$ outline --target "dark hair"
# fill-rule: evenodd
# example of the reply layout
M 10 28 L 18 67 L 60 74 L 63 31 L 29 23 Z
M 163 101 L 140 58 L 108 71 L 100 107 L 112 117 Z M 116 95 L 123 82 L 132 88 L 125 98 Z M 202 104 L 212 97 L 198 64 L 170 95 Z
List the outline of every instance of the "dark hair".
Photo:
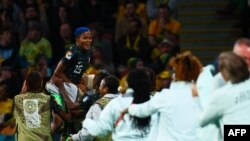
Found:
M 235 45 L 239 45 L 242 44 L 248 46 L 246 47 L 250 47 L 250 39 L 246 38 L 242 38 L 238 39 L 235 43 Z
M 59 12 L 60 7 L 61 8 L 64 8 L 66 12 L 68 15 L 66 16 L 69 16 L 69 13 L 70 9 L 66 4 L 60 3 L 57 8 L 57 12 Z M 58 14 L 59 13 L 57 13 L 57 14 Z
M 138 4 L 137 1 L 133 0 L 125 0 L 124 3 L 124 7 L 129 4 L 133 4 L 135 8 L 139 5 Z
M 108 87 L 108 92 L 113 94 L 117 94 L 118 93 L 119 81 L 116 77 L 112 76 L 108 76 L 103 79 L 105 82 L 105 86 Z
M 0 35 L 1 35 L 6 31 L 12 32 L 12 26 L 10 22 L 6 21 L 4 22 L 2 22 L 0 26 Z
M 168 11 L 169 13 L 170 11 L 170 9 L 168 5 L 166 4 L 160 4 L 158 7 L 158 9 L 165 9 L 165 7 Z
M 22 0 L 21 3 L 22 5 L 21 6 L 23 10 L 23 13 L 27 7 L 35 7 L 35 9 L 37 9 L 39 13 L 39 2 L 37 0 L 33 0 L 32 3 L 28 3 L 24 0 Z
M 39 6 L 34 4 L 32 5 L 25 5 L 24 10 L 23 8 L 23 13 L 25 13 L 27 9 L 31 8 L 35 8 L 33 9 L 37 12 L 38 16 L 40 13 Z
M 27 26 L 28 30 L 33 29 L 31 30 L 36 30 L 40 32 L 43 30 L 40 22 L 39 21 L 31 20 L 29 22 L 28 20 Z
M 7 79 L 6 79 L 2 81 L 0 81 L 0 87 L 3 86 L 5 87 L 6 92 L 7 96 L 8 94 L 9 96 L 12 91 L 14 89 L 10 86 L 12 86 L 12 82 L 10 78 L 9 78 Z
M 104 29 L 102 23 L 98 22 L 94 22 L 88 25 L 90 26 L 87 26 L 91 29 L 89 30 L 95 30 L 100 33 L 103 33 Z
M 93 79 L 94 83 L 93 85 L 96 90 L 98 90 L 99 86 L 100 86 L 101 80 L 110 75 L 107 71 L 102 71 L 101 69 L 101 71 L 97 73 L 94 77 L 94 81 Z
M 220 71 L 223 71 L 223 73 L 227 73 L 226 74 L 229 79 L 233 84 L 238 83 L 239 83 L 248 79 L 249 78 L 249 74 L 248 67 L 246 63 L 241 57 L 230 51 L 226 52 L 224 52 L 220 54 L 219 59 L 219 67 Z
M 131 22 L 135 22 L 138 29 L 140 29 L 142 27 L 142 23 L 141 23 L 140 19 L 136 18 L 131 18 L 133 19 L 129 22 L 133 23 Z
M 40 72 L 36 71 L 33 71 L 29 73 L 26 79 L 27 91 L 28 92 L 37 92 L 35 93 L 40 92 L 42 91 L 43 83 L 43 78 Z
M 151 85 L 148 75 L 145 72 L 145 71 L 138 69 L 134 69 L 136 70 L 132 70 L 128 75 L 127 80 L 129 88 L 132 88 L 134 92 L 133 95 L 133 103 L 136 104 L 142 103 L 147 101 L 150 99 Z M 140 118 L 132 116 L 131 116 L 134 128 L 140 130 L 143 136 L 147 134 L 148 134 L 150 128 L 149 127 L 150 122 L 151 118 L 150 116 L 145 118 Z
M 150 80 L 151 84 L 151 91 L 154 91 L 156 88 L 156 77 L 155 72 L 151 69 L 147 67 L 142 68 L 143 72 L 144 70 L 145 72 L 148 76 Z

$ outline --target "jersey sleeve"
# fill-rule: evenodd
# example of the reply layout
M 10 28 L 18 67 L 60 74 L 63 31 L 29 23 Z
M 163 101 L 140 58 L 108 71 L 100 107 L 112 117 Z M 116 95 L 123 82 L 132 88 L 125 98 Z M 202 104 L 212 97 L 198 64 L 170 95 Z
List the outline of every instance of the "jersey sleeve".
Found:
M 70 49 L 72 50 L 67 51 L 66 53 L 62 58 L 62 62 L 68 64 L 70 64 L 74 59 L 74 57 L 75 59 L 77 55 L 74 50 Z
M 115 120 L 113 107 L 116 106 L 117 106 L 117 101 L 115 98 L 114 101 L 109 102 L 105 108 L 101 112 L 98 120 L 95 120 L 88 118 L 85 119 L 82 125 L 83 125 L 84 129 L 85 127 L 92 136 L 98 136 L 103 137 L 107 135 L 108 135 L 108 133 L 112 131 L 114 126 Z
M 163 90 L 163 91 L 157 94 L 151 99 L 148 101 L 141 104 L 134 104 L 130 105 L 128 109 L 128 113 L 133 116 L 139 117 L 140 118 L 144 118 L 149 116 L 155 113 L 160 111 L 165 108 L 165 107 L 168 103 L 167 101 L 166 103 L 167 96 L 169 92 L 169 90 Z
M 210 101 L 206 107 L 205 107 L 203 112 L 199 115 L 199 119 L 198 124 L 199 122 L 200 127 L 202 127 L 206 126 L 211 123 L 216 123 L 223 115 L 224 110 L 227 106 L 228 107 L 226 103 L 228 102 L 222 102 L 227 100 L 226 99 L 224 95 L 217 92 L 215 92 L 212 97 Z

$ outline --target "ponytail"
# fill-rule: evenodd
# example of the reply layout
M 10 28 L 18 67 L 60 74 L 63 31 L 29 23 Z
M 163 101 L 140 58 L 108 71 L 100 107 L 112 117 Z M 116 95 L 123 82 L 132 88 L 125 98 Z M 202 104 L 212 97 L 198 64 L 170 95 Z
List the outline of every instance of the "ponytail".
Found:
M 129 75 L 127 80 L 128 82 L 128 86 L 133 89 L 134 93 L 133 94 L 133 104 L 138 104 L 143 103 L 149 100 L 150 98 L 151 84 L 149 78 L 145 72 L 141 70 L 136 69 L 136 70 L 131 71 Z M 143 136 L 149 133 L 149 129 L 150 129 L 149 125 L 150 123 L 151 117 L 140 118 L 132 116 L 131 117 L 134 128 L 140 130 Z

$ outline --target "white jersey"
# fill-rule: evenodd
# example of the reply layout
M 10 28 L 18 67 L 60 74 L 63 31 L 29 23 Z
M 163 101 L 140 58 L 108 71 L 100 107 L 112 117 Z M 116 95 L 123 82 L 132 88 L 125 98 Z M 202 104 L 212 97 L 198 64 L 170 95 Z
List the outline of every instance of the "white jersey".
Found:
M 233 84 L 229 82 L 225 83 L 227 84 L 221 88 L 216 90 L 214 94 L 213 94 L 210 102 L 205 108 L 200 117 L 199 123 L 201 127 L 203 127 L 211 123 L 219 122 L 220 124 L 220 128 L 222 136 L 223 134 L 223 129 L 224 125 L 231 124 L 250 124 L 250 86 L 250 79 L 245 81 L 237 84 Z
M 127 113 L 124 117 L 123 120 L 120 120 L 116 127 L 114 127 L 115 123 L 120 115 L 120 113 L 132 103 L 133 98 L 131 94 L 127 94 L 124 96 L 120 96 L 114 99 L 110 102 L 108 104 L 103 110 L 100 115 L 99 119 L 97 122 L 91 119 L 87 118 L 84 121 L 83 125 L 88 131 L 92 136 L 105 136 L 108 132 L 112 131 L 112 140 L 117 141 L 146 141 L 148 140 L 147 135 L 143 136 L 142 136 L 141 132 L 131 126 L 133 125 L 131 118 Z M 151 116 L 151 124 L 156 121 L 156 116 Z
M 191 83 L 185 82 L 172 82 L 170 89 L 164 89 L 159 93 L 155 94 L 155 96 L 149 101 L 142 104 L 134 104 L 129 107 L 129 114 L 139 117 L 144 117 L 155 113 L 159 113 L 158 123 L 152 126 L 156 129 L 151 131 L 149 137 L 149 141 L 197 141 L 196 136 L 196 131 L 198 127 L 197 118 L 198 120 L 198 110 L 194 99 L 192 96 Z
M 86 115 L 86 118 L 93 119 L 91 120 L 98 121 L 100 114 L 102 111 L 102 107 L 100 107 L 100 105 L 95 103 L 95 104 L 92 105 Z M 72 137 L 73 141 L 90 141 L 94 139 L 94 137 L 89 134 L 88 130 L 87 130 L 84 128 L 83 128 L 76 134 L 72 135 Z M 118 97 L 116 96 L 120 96 L 117 94 L 107 94 L 103 96 L 106 98 L 112 99 Z
M 214 91 L 219 88 L 226 84 L 221 74 L 222 73 L 219 73 L 214 76 L 212 75 L 211 71 L 214 71 L 214 67 L 212 65 L 208 65 L 205 67 L 203 67 L 203 69 L 198 78 L 196 82 L 197 90 L 199 97 L 195 98 L 197 99 L 197 107 L 200 107 L 200 114 L 204 108 L 205 107 L 209 104 L 210 99 L 212 98 L 213 92 Z M 215 124 L 209 124 L 208 126 L 204 127 L 199 127 L 196 134 L 197 138 L 198 141 L 219 141 L 222 137 L 219 128 L 219 126 Z

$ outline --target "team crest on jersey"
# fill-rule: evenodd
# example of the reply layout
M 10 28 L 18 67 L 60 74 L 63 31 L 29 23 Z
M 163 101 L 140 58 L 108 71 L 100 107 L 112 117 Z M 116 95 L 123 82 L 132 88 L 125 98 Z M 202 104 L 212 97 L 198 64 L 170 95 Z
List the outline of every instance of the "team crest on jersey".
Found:
M 73 52 L 69 51 L 67 52 L 65 57 L 68 59 L 71 59 L 72 57 L 72 53 Z

